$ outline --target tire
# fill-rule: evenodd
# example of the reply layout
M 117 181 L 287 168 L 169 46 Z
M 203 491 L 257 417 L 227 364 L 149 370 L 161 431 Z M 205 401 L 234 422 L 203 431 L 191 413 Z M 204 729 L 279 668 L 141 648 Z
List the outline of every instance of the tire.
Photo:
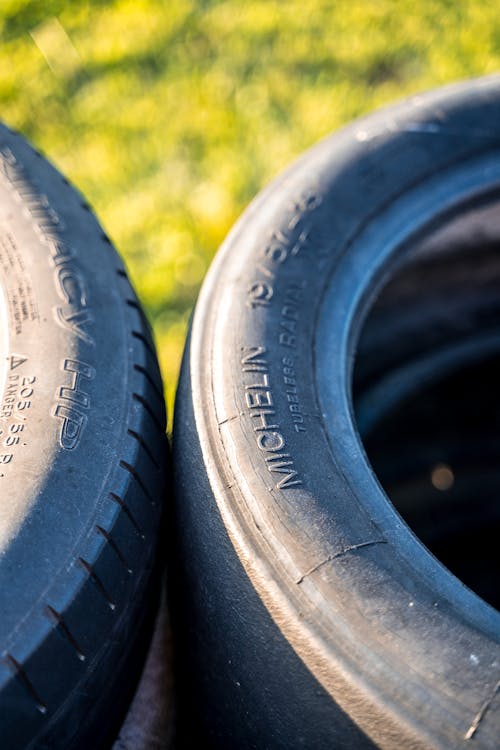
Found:
M 0 737 L 5 750 L 110 747 L 138 679 L 159 596 L 161 561 L 158 556 L 166 466 L 165 415 L 161 381 L 149 329 L 120 259 L 79 193 L 19 136 L 3 126 L 0 131 L 0 314 L 2 318 L 0 340 L 0 494 L 2 506 L 0 520 Z
M 351 748 L 418 749 L 497 748 L 500 734 L 500 615 L 430 554 L 388 502 L 370 466 L 354 424 L 350 389 L 355 349 L 365 317 L 385 282 L 423 239 L 464 214 L 482 210 L 500 195 L 500 78 L 494 77 L 434 91 L 361 120 L 312 149 L 256 199 L 227 239 L 209 273 L 197 304 L 182 367 L 174 424 L 176 575 L 172 597 L 176 611 L 180 693 L 179 745 L 189 747 L 201 742 L 212 748 Z M 360 385 L 367 388 L 410 354 L 368 347 L 372 358 L 361 370 Z M 465 330 L 442 315 L 439 342 L 459 339 Z

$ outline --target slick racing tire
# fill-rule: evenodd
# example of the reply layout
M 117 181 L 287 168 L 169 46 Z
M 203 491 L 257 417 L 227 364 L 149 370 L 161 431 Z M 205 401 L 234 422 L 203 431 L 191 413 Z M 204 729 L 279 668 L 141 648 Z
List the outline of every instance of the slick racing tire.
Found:
M 494 77 L 453 86 L 412 99 L 359 121 L 313 148 L 254 201 L 227 239 L 207 277 L 198 301 L 183 362 L 174 423 L 176 574 L 172 597 L 176 608 L 180 693 L 179 744 L 188 747 L 199 741 L 212 748 L 351 748 L 418 749 L 496 748 L 500 734 L 500 614 L 445 568 L 413 533 L 386 497 L 367 459 L 353 416 L 352 382 L 357 344 L 365 321 L 381 288 L 433 237 L 466 217 L 488 214 L 499 238 L 500 156 L 500 78 Z M 448 314 L 441 300 L 435 339 L 427 335 L 424 347 L 449 341 L 455 364 L 468 359 L 460 342 L 474 350 L 470 315 Z M 411 337 L 399 351 L 364 344 L 358 352 L 370 355 L 358 372 L 358 389 L 368 391 L 387 368 L 403 365 L 419 336 Z M 490 307 L 498 317 L 499 286 L 471 277 L 471 284 L 484 283 L 491 298 L 474 292 L 476 321 L 487 321 Z M 395 328 L 374 327 L 380 341 L 390 342 Z M 498 351 L 498 335 L 494 329 L 484 351 Z
M 165 478 L 165 415 L 161 381 L 149 329 L 120 260 L 82 198 L 53 167 L 16 134 L 2 126 L 0 134 L 0 745 L 6 750 L 110 747 L 135 688 L 159 596 L 160 567 L 157 556 Z

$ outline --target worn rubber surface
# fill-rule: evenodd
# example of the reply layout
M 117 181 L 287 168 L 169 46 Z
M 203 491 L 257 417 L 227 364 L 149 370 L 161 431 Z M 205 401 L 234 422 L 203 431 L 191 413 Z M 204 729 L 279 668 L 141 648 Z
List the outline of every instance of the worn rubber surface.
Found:
M 157 547 L 165 482 L 165 416 L 161 382 L 149 329 L 120 260 L 80 195 L 18 135 L 0 128 L 0 733 L 2 749 L 26 748 L 96 748 L 109 746 L 135 686 L 159 594 Z
M 195 741 L 214 748 L 478 748 L 495 749 L 500 735 L 500 615 L 442 566 L 410 531 L 384 495 L 367 460 L 352 418 L 351 381 L 357 339 L 367 312 L 392 270 L 427 236 L 451 219 L 498 200 L 500 184 L 500 79 L 492 77 L 421 96 L 360 121 L 314 148 L 258 197 L 229 236 L 207 278 L 196 309 L 184 361 L 176 409 L 174 436 L 178 572 L 173 597 L 177 607 L 177 643 L 182 706 L 179 742 L 189 748 Z M 464 331 L 441 315 L 447 337 L 458 340 Z M 367 381 L 378 372 L 370 363 Z

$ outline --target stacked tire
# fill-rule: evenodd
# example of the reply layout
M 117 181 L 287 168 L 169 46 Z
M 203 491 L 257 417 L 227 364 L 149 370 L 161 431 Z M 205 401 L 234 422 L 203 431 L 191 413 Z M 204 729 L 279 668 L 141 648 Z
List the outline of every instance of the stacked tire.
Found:
M 419 532 L 436 506 L 441 525 L 439 544 L 448 533 L 462 535 L 466 573 L 493 602 L 498 602 L 498 557 L 491 550 L 500 515 L 494 491 L 480 495 L 484 477 L 494 475 L 499 413 L 494 378 L 485 378 L 499 360 L 499 293 L 500 81 L 494 77 L 433 92 L 361 120 L 312 149 L 259 196 L 232 231 L 206 279 L 194 315 L 178 391 L 174 435 L 177 538 L 175 588 L 181 704 L 180 731 L 185 745 L 221 748 L 496 748 L 500 734 L 500 614 L 432 555 L 387 498 L 368 459 L 357 424 L 383 481 L 398 494 L 402 508 Z M 463 417 L 445 424 L 428 420 L 445 393 Z M 442 506 L 439 467 L 457 478 L 453 503 Z M 497 562 L 482 585 L 484 567 L 471 571 L 482 546 L 491 548 L 485 560 Z M 475 392 L 455 381 L 469 368 L 474 369 Z M 477 530 L 471 545 L 467 525 L 475 517 Z M 471 420 L 480 403 L 483 416 L 478 425 Z M 476 431 L 491 460 L 476 447 Z M 455 512 L 461 529 L 451 529 Z
M 1 396 L 0 433 L 0 743 L 7 750 L 22 748 L 109 748 L 117 734 L 140 675 L 161 594 L 162 556 L 159 549 L 166 480 L 165 411 L 161 381 L 150 331 L 121 261 L 79 193 L 18 135 L 4 128 L 0 129 L 0 392 Z

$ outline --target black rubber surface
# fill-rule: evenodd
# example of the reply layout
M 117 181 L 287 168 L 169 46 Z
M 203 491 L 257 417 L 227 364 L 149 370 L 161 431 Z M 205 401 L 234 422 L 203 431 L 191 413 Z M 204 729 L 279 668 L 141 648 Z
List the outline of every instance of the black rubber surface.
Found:
M 158 540 L 161 523 L 166 468 L 165 417 L 162 386 L 150 332 L 120 259 L 79 194 L 18 135 L 0 128 L 0 577 L 0 744 L 5 750 L 109 747 L 135 687 L 159 594 Z
M 368 461 L 353 419 L 351 383 L 358 337 L 373 301 L 396 267 L 441 226 L 498 201 L 500 183 L 500 79 L 492 77 L 421 96 L 362 120 L 315 147 L 257 198 L 229 236 L 207 278 L 196 309 L 182 371 L 174 428 L 178 573 L 173 597 L 177 608 L 177 640 L 182 706 L 179 742 L 182 747 L 255 748 L 497 748 L 500 731 L 500 614 L 449 572 L 414 535 L 384 495 Z M 455 316 L 458 294 L 426 317 L 436 323 L 436 336 L 410 337 L 408 348 L 381 348 L 381 364 L 377 366 L 377 347 L 363 346 L 370 362 L 358 372 L 358 390 L 374 388 L 387 370 L 404 364 L 412 353 L 464 342 L 475 352 L 466 330 L 472 319 L 482 331 L 499 288 L 494 278 L 466 304 L 468 315 Z

